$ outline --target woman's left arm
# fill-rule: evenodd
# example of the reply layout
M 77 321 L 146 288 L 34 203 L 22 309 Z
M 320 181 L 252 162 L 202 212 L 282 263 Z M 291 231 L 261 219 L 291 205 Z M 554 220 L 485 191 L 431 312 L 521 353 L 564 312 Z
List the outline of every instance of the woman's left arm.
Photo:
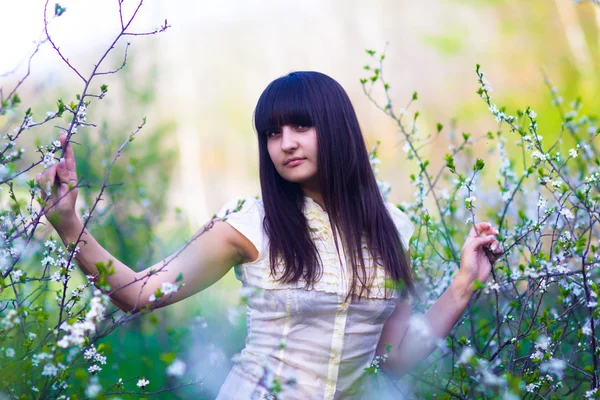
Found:
M 425 314 L 415 320 L 409 303 L 399 303 L 384 325 L 377 349 L 377 353 L 381 355 L 387 352 L 387 359 L 382 365 L 382 369 L 388 374 L 394 377 L 400 377 L 415 365 L 429 356 L 435 349 L 439 340 L 444 340 L 465 310 L 474 292 L 473 284 L 476 279 L 483 282 L 488 278 L 493 264 L 502 253 L 500 245 L 496 238 L 497 232 L 489 223 L 481 222 L 472 228 L 461 251 L 460 270 L 448 288 Z M 487 255 L 484 249 L 488 244 L 492 252 Z

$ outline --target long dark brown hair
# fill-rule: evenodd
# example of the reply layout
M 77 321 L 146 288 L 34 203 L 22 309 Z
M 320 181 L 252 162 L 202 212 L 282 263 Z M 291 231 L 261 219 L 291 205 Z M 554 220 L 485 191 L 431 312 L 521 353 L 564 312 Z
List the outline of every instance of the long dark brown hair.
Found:
M 286 125 L 316 127 L 318 147 L 317 173 L 322 196 L 335 240 L 339 234 L 352 270 L 352 281 L 348 296 L 361 298 L 365 289 L 369 298 L 368 282 L 373 276 L 368 276 L 362 251 L 362 241 L 364 237 L 371 256 L 385 268 L 387 279 L 411 293 L 415 294 L 413 277 L 402 247 L 399 234 L 386 208 L 369 161 L 368 154 L 361 130 L 353 107 L 345 91 L 338 82 L 323 73 L 308 71 L 296 71 L 272 81 L 260 96 L 254 114 L 254 124 L 258 137 L 261 191 L 265 211 L 264 228 L 270 240 L 270 268 L 273 275 L 279 282 L 294 283 L 304 278 L 307 289 L 322 277 L 323 266 L 316 247 L 311 239 L 307 222 L 302 210 L 304 198 L 300 185 L 283 179 L 274 166 L 267 150 L 267 133 Z

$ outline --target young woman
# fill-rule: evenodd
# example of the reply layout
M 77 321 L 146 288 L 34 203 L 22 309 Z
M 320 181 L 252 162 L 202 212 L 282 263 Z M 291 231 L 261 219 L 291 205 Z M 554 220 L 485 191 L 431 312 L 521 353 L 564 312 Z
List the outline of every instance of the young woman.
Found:
M 218 394 L 218 399 L 282 398 L 287 399 L 341 399 L 362 397 L 365 386 L 365 370 L 375 360 L 382 360 L 381 367 L 390 377 L 399 377 L 434 350 L 435 340 L 426 340 L 409 329 L 412 297 L 416 294 L 410 267 L 409 243 L 414 227 L 409 218 L 391 203 L 385 203 L 378 189 L 355 112 L 345 91 L 335 80 L 319 72 L 293 72 L 272 82 L 261 95 L 255 110 L 254 121 L 258 139 L 262 199 L 247 197 L 239 210 L 230 214 L 237 206 L 239 198 L 233 199 L 222 208 L 212 227 L 174 255 L 140 272 L 135 272 L 114 258 L 85 229 L 76 261 L 86 275 L 96 275 L 96 262 L 112 260 L 116 273 L 108 278 L 112 302 L 125 311 L 136 311 L 148 304 L 150 296 L 165 282 L 173 282 L 182 273 L 185 285 L 160 305 L 173 304 L 210 286 L 235 266 L 236 276 L 250 293 L 247 303 L 248 334 L 245 347 Z M 452 284 L 424 316 L 430 338 L 444 339 L 463 312 L 473 293 L 472 284 L 476 278 L 484 282 L 501 250 L 495 236 L 498 232 L 483 221 L 472 229 L 462 249 L 460 268 Z M 48 182 L 55 184 L 47 216 L 65 243 L 75 242 L 83 227 L 75 211 L 76 190 L 68 191 L 68 184 L 77 182 L 73 150 L 63 134 L 60 142 L 66 149 L 66 158 L 36 178 L 43 189 Z M 143 279 L 151 269 L 161 271 Z M 135 281 L 121 291 L 116 289 Z

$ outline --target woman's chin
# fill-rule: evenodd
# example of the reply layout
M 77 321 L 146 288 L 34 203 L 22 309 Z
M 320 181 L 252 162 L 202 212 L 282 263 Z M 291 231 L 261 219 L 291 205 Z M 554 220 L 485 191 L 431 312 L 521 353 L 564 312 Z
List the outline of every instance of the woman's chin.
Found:
M 303 174 L 287 174 L 282 176 L 284 179 L 290 182 L 300 184 L 304 184 L 310 182 L 313 177 L 311 176 L 307 176 Z

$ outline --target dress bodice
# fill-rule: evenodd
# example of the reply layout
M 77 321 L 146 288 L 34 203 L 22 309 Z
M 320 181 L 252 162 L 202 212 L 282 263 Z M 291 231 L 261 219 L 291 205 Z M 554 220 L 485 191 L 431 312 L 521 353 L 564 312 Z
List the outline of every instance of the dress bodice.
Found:
M 347 267 L 344 254 L 338 255 L 327 214 L 312 198 L 304 197 L 303 211 L 307 220 L 311 237 L 323 262 L 323 274 L 311 289 L 305 289 L 304 283 L 280 283 L 270 273 L 267 235 L 263 229 L 264 208 L 261 200 L 247 197 L 240 211 L 227 215 L 226 221 L 254 244 L 259 254 L 257 260 L 234 267 L 236 276 L 241 281 L 247 297 L 247 335 L 246 344 L 221 389 L 217 399 L 265 398 L 275 385 L 281 388 L 277 399 L 317 399 L 359 398 L 366 369 L 373 360 L 383 325 L 394 309 L 398 298 L 394 291 L 385 291 L 385 270 L 374 262 L 364 245 L 363 254 L 368 273 L 374 278 L 370 282 L 371 295 L 358 301 L 345 301 L 352 271 Z M 385 204 L 400 234 L 403 246 L 406 250 L 415 227 L 407 216 L 390 203 Z M 240 198 L 235 198 L 223 206 L 217 216 L 222 217 L 235 208 Z

